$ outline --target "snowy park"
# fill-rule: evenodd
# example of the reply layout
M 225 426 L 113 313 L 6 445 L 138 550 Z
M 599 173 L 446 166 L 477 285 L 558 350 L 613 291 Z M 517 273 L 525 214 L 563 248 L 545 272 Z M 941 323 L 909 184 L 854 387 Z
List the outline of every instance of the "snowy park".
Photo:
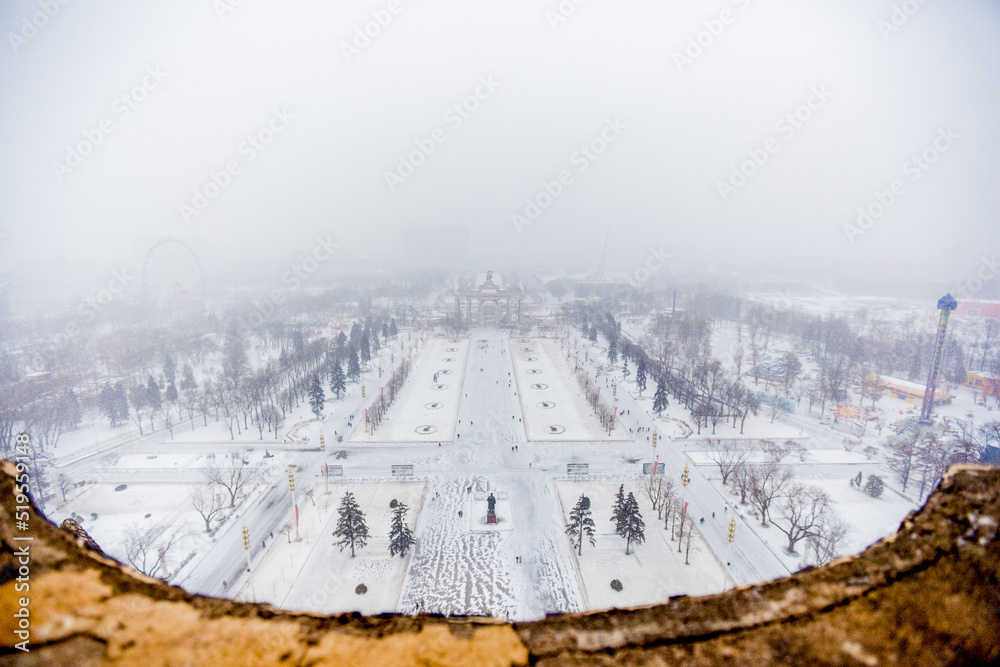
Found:
M 261 346 L 253 357 L 231 342 L 219 358 L 221 373 L 209 363 L 166 367 L 161 382 L 171 388 L 179 375 L 182 392 L 168 392 L 172 407 L 155 407 L 161 384 L 152 376 L 130 394 L 106 385 L 80 429 L 67 431 L 43 457 L 51 466 L 48 512 L 77 520 L 109 553 L 141 570 L 196 592 L 316 613 L 352 611 L 482 615 L 514 621 L 555 613 L 652 604 L 677 595 L 711 595 L 735 586 L 771 579 L 863 549 L 893 531 L 932 488 L 931 469 L 915 461 L 904 479 L 886 423 L 906 424 L 913 408 L 859 386 L 866 419 L 859 422 L 860 408 L 815 409 L 805 385 L 763 369 L 739 374 L 741 331 L 728 325 L 715 329 L 710 339 L 739 353 L 720 356 L 707 381 L 725 389 L 715 406 L 693 406 L 683 376 L 664 377 L 644 349 L 648 335 L 640 321 L 620 333 L 604 325 L 517 331 L 489 326 L 394 329 L 387 323 L 318 328 L 298 339 L 298 351 Z M 959 387 L 953 403 L 939 407 L 951 420 L 990 409 Z M 224 386 L 233 358 L 244 354 L 246 393 L 228 393 Z M 289 350 L 306 360 L 294 385 L 276 382 Z M 774 340 L 785 364 L 795 348 L 787 339 Z M 799 376 L 815 372 L 806 354 Z

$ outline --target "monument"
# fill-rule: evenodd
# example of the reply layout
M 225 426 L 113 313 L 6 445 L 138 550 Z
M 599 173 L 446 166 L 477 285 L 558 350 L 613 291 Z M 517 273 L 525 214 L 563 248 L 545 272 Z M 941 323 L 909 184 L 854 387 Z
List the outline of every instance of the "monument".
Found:
M 484 282 L 477 288 L 457 290 L 455 294 L 456 313 L 460 322 L 468 327 L 474 324 L 484 325 L 488 323 L 509 326 L 520 322 L 521 301 L 524 297 L 523 290 L 516 288 L 502 288 L 493 281 L 493 271 L 488 271 Z
M 495 512 L 496 503 L 496 499 L 492 492 L 491 492 L 487 499 L 488 506 L 487 517 L 487 524 L 497 524 L 497 518 Z

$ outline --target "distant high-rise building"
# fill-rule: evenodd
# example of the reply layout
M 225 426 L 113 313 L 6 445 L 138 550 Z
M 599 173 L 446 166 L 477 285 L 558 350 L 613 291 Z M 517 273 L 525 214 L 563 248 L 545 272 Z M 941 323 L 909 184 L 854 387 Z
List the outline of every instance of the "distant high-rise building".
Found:
M 461 266 L 467 262 L 470 254 L 469 226 L 408 226 L 401 229 L 401 262 L 406 265 Z

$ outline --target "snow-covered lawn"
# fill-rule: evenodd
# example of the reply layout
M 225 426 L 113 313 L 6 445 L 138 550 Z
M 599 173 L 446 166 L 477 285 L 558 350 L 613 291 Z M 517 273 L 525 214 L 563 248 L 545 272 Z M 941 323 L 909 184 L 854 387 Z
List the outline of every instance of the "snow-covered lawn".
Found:
M 886 487 L 881 497 L 877 499 L 871 497 L 862 490 L 851 487 L 847 478 L 804 474 L 797 474 L 790 480 L 789 485 L 799 483 L 818 487 L 830 497 L 834 510 L 850 528 L 840 555 L 857 554 L 873 543 L 895 532 L 902 521 L 909 512 L 916 509 L 917 505 L 894 492 L 890 487 L 892 481 L 874 463 L 868 468 L 861 468 L 864 480 L 872 473 L 880 474 L 886 482 Z M 732 481 L 724 488 L 721 483 L 721 477 L 716 474 L 708 478 L 732 511 L 734 507 L 744 521 L 740 522 L 738 531 L 749 528 L 766 543 L 772 552 L 793 571 L 813 562 L 806 554 L 806 540 L 799 541 L 797 548 L 798 555 L 788 555 L 787 550 L 787 536 L 774 526 L 763 527 L 750 505 L 740 506 L 737 498 L 729 494 L 734 489 Z M 769 513 L 774 518 L 780 517 L 779 500 L 776 499 Z
M 391 515 L 390 501 L 395 499 L 408 505 L 407 522 L 414 533 L 423 503 L 426 483 L 422 481 L 404 482 L 397 481 L 347 482 L 331 484 L 329 495 L 325 494 L 322 486 L 316 488 L 316 506 L 300 499 L 300 541 L 277 534 L 261 561 L 255 564 L 251 583 L 244 584 L 237 597 L 248 600 L 255 591 L 258 601 L 265 601 L 287 609 L 325 613 L 357 611 L 368 614 L 396 611 L 410 557 L 390 557 L 388 550 Z M 357 550 L 353 559 L 349 548 L 340 552 L 333 536 L 338 520 L 337 510 L 343 495 L 351 491 L 365 515 L 370 537 L 367 546 Z M 358 595 L 354 588 L 363 583 L 368 587 L 366 594 Z
M 622 480 L 556 481 L 555 485 L 562 506 L 564 523 L 569 523 L 569 514 L 582 494 L 590 498 L 596 530 L 596 548 L 584 541 L 582 556 L 577 556 L 577 563 L 586 591 L 588 609 L 594 610 L 615 607 L 619 608 L 658 603 L 678 594 L 699 595 L 713 594 L 723 590 L 726 575 L 722 566 L 696 529 L 691 542 L 690 565 L 685 565 L 686 536 L 679 554 L 677 540 L 671 541 L 670 532 L 657 517 L 641 487 L 641 480 Z M 615 533 L 611 513 L 619 486 L 624 483 L 626 496 L 630 490 L 638 501 L 645 525 L 645 543 L 632 546 L 630 555 L 625 555 L 625 540 Z M 611 579 L 619 579 L 624 587 L 620 593 L 610 587 Z
M 512 338 L 509 344 L 526 435 L 529 441 L 551 442 L 556 441 L 627 441 L 631 439 L 627 431 L 619 425 L 609 436 L 589 406 L 574 376 L 572 363 L 567 361 L 565 350 L 560 351 L 559 340 L 545 338 L 537 339 Z
M 395 403 L 388 410 L 386 419 L 373 435 L 365 434 L 363 410 L 357 417 L 354 430 L 347 439 L 350 443 L 381 442 L 452 442 L 455 438 L 458 411 L 461 402 L 470 344 L 470 340 L 427 338 L 421 345 L 408 378 Z M 369 387 L 367 397 L 369 402 L 377 396 L 378 388 Z

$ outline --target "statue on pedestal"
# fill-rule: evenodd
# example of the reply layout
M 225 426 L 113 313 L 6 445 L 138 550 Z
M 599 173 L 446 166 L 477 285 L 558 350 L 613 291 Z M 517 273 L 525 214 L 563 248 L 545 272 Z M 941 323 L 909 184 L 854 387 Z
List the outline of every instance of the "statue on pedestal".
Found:
M 487 519 L 487 524 L 493 524 L 497 523 L 496 513 L 495 515 L 496 498 L 491 492 L 487 499 L 488 506 Z

